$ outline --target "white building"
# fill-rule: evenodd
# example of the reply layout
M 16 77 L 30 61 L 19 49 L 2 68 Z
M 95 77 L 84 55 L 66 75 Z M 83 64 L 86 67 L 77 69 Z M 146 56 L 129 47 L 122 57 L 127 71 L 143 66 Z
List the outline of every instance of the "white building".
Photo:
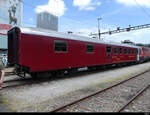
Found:
M 0 0 L 0 23 L 3 24 L 10 24 L 20 26 L 22 25 L 22 0 Z
M 23 3 L 22 5 L 22 0 L 0 0 L 0 54 L 3 53 L 1 52 L 6 50 L 7 52 L 7 32 L 11 27 L 16 25 L 18 26 L 22 26 L 22 13 L 23 13 L 22 9 Z
M 37 27 L 40 28 L 47 29 L 51 30 L 58 31 L 58 17 L 46 12 L 40 12 L 42 13 L 38 13 L 37 16 Z

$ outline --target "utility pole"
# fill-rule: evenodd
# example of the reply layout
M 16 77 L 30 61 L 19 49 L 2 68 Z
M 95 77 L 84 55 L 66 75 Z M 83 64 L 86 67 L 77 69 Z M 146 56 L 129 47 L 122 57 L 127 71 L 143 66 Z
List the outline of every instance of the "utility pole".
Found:
M 100 17 L 97 18 L 98 22 L 98 35 L 100 40 L 100 34 L 101 36 L 100 29 L 100 25 L 99 20 L 103 19 Z

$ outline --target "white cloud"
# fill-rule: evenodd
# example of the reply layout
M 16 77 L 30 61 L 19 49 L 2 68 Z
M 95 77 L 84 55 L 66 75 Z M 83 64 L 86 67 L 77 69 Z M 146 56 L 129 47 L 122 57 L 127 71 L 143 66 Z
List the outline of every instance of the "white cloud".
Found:
M 73 5 L 79 7 L 79 10 L 95 10 L 96 7 L 101 5 L 101 2 L 97 0 L 74 0 L 73 3 Z
M 150 8 L 150 0 L 116 0 L 117 2 L 123 4 L 127 6 L 136 6 L 138 4 L 144 7 Z
M 44 5 L 40 5 L 35 8 L 35 10 L 37 13 L 46 12 L 50 13 L 57 16 L 61 16 L 64 15 L 64 14 L 66 10 L 67 9 L 63 0 L 49 0 L 48 4 Z

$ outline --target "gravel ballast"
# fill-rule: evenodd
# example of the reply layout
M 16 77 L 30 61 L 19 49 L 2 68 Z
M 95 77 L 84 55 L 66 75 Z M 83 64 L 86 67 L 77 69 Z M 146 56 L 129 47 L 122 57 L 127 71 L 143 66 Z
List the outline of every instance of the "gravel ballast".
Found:
M 150 72 L 148 72 L 135 78 L 131 80 L 119 85 L 120 86 L 115 87 L 104 92 L 87 99 L 83 101 L 73 105 L 69 107 L 65 110 L 62 111 L 66 112 L 90 112 L 118 112 L 123 105 L 127 103 L 127 101 L 128 101 L 140 91 L 144 87 L 149 85 L 150 81 L 149 77 L 150 73 Z M 148 93 L 147 91 L 147 96 L 145 96 L 145 100 L 142 100 L 140 101 L 143 102 L 145 101 L 145 103 L 138 103 L 138 111 L 143 112 L 143 111 L 145 112 L 150 111 L 149 107 L 150 103 L 149 96 L 148 98 Z M 129 109 L 125 109 L 125 111 L 129 111 Z M 147 108 L 146 106 L 147 104 Z

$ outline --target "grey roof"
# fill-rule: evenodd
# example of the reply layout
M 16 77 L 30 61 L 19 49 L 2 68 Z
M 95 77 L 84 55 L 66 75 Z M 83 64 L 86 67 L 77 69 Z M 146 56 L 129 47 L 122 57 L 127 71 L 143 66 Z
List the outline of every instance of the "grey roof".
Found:
M 39 28 L 27 27 L 29 28 L 25 27 L 27 28 L 20 28 L 21 32 L 22 33 L 33 34 L 38 35 L 49 36 L 54 37 L 58 37 L 64 39 L 66 39 L 75 40 L 88 42 L 99 43 L 111 45 L 123 46 L 125 47 L 140 48 L 140 47 L 128 44 L 117 43 L 113 42 L 105 42 L 101 40 L 97 39 L 93 39 L 89 37 L 81 36 L 73 34 L 69 34 L 60 32 L 55 32 L 57 31 L 48 30 Z

